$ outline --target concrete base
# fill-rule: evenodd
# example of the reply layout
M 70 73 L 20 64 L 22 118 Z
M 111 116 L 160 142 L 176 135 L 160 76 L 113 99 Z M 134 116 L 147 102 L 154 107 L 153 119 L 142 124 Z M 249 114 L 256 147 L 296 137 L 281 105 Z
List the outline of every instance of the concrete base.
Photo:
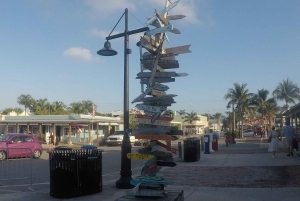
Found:
M 155 200 L 160 201 L 184 201 L 184 192 L 183 190 L 179 191 L 170 191 L 166 190 L 165 192 L 165 196 L 162 198 L 155 198 Z M 125 195 L 120 198 L 119 198 L 114 201 L 139 201 L 150 200 L 146 198 L 145 197 L 141 198 L 138 198 L 133 195 Z

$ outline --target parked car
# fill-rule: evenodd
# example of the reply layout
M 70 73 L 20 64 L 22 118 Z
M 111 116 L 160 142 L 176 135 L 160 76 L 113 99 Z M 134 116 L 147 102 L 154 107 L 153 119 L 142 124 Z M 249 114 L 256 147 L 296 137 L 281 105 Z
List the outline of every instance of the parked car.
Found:
M 8 134 L 1 134 L 0 137 L 0 160 L 4 160 L 8 158 L 30 157 L 31 157 L 32 154 L 32 157 L 36 159 L 41 157 L 42 151 L 42 147 L 40 142 L 35 135 L 31 134 L 26 134 L 10 133 Z
M 243 133 L 243 137 L 253 137 L 254 135 L 254 130 L 250 129 L 246 129 L 248 130 L 244 130 Z
M 108 136 L 106 142 L 108 146 L 113 145 L 121 145 L 122 143 L 123 138 L 124 134 L 124 131 L 117 131 L 112 135 Z M 135 136 L 129 135 L 131 144 L 133 144 L 138 140 L 134 138 L 136 137 Z

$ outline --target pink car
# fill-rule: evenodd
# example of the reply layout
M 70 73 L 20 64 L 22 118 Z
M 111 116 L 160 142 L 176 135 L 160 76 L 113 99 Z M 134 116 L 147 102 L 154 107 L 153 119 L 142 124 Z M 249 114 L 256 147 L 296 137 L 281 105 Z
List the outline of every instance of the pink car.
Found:
M 40 158 L 43 149 L 42 148 L 41 144 L 35 135 L 31 134 L 30 134 L 29 134 L 7 133 L 9 134 L 1 134 L 0 137 L 0 160 L 4 160 L 7 158 L 31 157 L 31 156 L 36 159 Z

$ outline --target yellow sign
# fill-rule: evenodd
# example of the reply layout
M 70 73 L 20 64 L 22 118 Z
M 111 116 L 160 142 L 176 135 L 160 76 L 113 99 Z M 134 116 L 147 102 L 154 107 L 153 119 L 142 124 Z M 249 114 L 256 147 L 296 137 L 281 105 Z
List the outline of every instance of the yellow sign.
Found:
M 154 155 L 141 154 L 129 153 L 127 154 L 127 158 L 131 159 L 142 160 L 148 160 L 154 157 Z

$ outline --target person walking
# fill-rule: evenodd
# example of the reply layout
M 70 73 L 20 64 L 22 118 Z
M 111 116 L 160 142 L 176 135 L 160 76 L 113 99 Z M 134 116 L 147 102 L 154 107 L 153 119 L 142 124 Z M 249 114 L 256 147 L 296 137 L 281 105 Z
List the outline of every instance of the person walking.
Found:
M 54 141 L 54 136 L 52 132 L 51 131 L 49 138 L 49 151 L 51 151 L 54 146 L 55 142 Z
M 283 128 L 282 132 L 282 136 L 285 136 L 286 138 L 286 144 L 288 149 L 288 153 L 287 156 L 294 155 L 293 152 L 293 147 L 292 149 L 294 134 L 294 130 L 292 126 L 290 126 L 290 121 L 291 120 L 287 119 L 285 124 L 287 125 Z
M 275 154 L 278 148 L 278 133 L 279 132 L 275 131 L 275 126 L 273 126 L 271 131 L 268 133 L 268 137 L 271 137 L 271 142 L 269 143 L 268 152 L 272 152 L 273 153 L 272 158 L 275 158 Z

